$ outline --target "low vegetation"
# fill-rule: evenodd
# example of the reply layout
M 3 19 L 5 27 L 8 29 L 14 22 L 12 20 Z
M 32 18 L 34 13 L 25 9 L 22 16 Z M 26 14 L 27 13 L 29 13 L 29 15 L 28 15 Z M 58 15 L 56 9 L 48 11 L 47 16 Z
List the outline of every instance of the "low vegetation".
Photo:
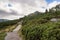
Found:
M 1 32 L 0 35 L 0 40 L 6 40 L 4 39 L 6 35 L 6 32 Z
M 56 18 L 60 19 L 60 11 L 56 11 L 58 10 L 52 12 L 51 9 L 48 13 L 47 9 L 45 13 L 36 12 L 24 17 L 23 20 L 22 27 L 21 31 L 24 36 L 25 40 L 60 40 L 60 20 L 56 22 L 50 21 L 52 18 Z
M 0 40 L 5 40 L 5 36 L 7 35 L 7 31 L 8 32 L 14 31 L 12 30 L 15 29 L 17 24 L 19 20 L 9 20 L 11 21 L 1 22 L 0 23 Z
M 3 29 L 7 28 L 9 26 L 17 24 L 19 20 L 9 20 L 11 21 L 1 22 L 0 23 L 0 30 Z

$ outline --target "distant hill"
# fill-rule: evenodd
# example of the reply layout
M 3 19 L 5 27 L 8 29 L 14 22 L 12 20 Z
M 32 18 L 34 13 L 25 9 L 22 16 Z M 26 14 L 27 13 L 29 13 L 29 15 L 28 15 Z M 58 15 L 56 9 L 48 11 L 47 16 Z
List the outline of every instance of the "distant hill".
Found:
M 60 4 L 56 5 L 55 7 L 51 8 L 52 13 L 54 11 L 60 11 Z
M 9 20 L 8 19 L 0 19 L 0 22 L 4 22 Z

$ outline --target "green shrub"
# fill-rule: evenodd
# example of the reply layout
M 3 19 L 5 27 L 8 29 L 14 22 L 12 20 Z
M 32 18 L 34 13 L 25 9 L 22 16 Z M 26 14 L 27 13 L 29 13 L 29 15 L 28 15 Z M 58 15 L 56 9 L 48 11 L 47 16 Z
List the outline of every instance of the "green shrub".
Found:
M 50 19 L 55 18 L 56 18 L 60 17 L 60 13 L 59 15 L 60 12 L 56 12 L 58 13 L 53 13 L 41 14 L 36 14 L 38 15 L 35 14 L 31 16 L 29 15 L 30 16 L 25 16 L 23 19 L 22 27 L 21 31 L 25 38 L 25 40 L 60 40 L 59 36 L 60 38 L 60 22 L 51 22 Z

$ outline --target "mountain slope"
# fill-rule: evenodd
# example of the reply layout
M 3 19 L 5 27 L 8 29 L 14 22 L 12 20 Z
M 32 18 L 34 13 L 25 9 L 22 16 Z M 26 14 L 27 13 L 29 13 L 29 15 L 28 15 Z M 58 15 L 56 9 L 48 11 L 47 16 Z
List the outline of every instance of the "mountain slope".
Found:
M 43 13 L 37 13 L 37 11 L 34 15 L 34 12 L 32 16 L 29 16 L 31 15 L 26 16 L 23 18 L 22 29 L 21 29 L 23 36 L 24 34 L 25 40 L 60 40 L 60 11 L 56 11 L 54 12 L 47 12 L 46 14 L 46 12 L 42 14 Z M 50 21 L 53 19 L 59 19 L 56 21 Z

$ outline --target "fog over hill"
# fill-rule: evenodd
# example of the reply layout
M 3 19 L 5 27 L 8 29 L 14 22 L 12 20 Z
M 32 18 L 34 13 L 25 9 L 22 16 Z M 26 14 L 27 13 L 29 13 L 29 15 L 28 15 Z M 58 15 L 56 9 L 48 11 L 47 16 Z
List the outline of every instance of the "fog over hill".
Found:
M 9 20 L 8 19 L 0 19 L 0 22 L 4 22 Z

